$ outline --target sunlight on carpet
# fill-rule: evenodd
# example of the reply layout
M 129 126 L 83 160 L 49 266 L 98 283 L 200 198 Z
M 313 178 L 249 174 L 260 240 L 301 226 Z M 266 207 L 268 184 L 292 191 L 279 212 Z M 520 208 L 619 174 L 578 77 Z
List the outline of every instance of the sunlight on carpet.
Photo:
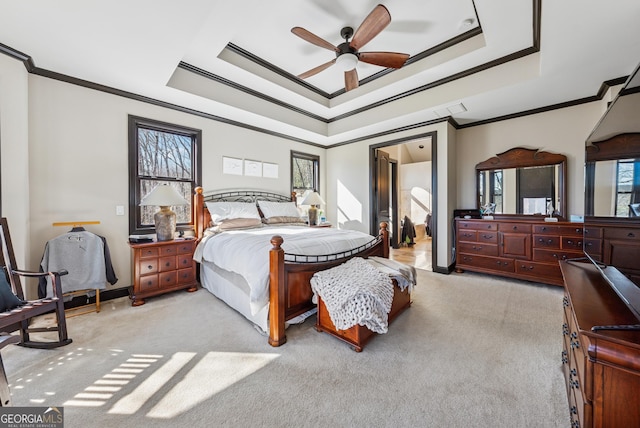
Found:
M 176 352 L 161 366 L 156 369 L 157 365 L 161 363 L 165 356 L 158 355 L 133 354 L 124 362 L 64 403 L 64 407 L 99 407 L 109 405 L 109 400 L 131 382 L 137 379 L 138 384 L 132 392 L 120 398 L 106 413 L 110 414 L 131 415 L 136 413 L 148 402 L 156 403 L 146 416 L 152 418 L 166 419 L 176 417 L 216 394 L 264 367 L 277 358 L 280 354 L 227 352 L 209 352 L 198 361 L 196 352 Z M 167 384 L 174 385 L 167 393 L 160 397 L 157 396 Z M 140 382 L 140 378 L 148 368 L 155 370 Z M 180 374 L 192 361 L 196 361 L 186 374 Z M 33 399 L 33 403 L 43 400 Z M 182 380 L 174 381 L 181 376 Z

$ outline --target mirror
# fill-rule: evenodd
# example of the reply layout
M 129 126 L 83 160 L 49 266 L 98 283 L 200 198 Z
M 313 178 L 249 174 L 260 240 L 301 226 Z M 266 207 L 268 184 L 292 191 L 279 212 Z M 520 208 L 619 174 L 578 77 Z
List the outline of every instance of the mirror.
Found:
M 513 148 L 476 165 L 477 189 L 477 198 L 478 208 L 491 204 L 495 204 L 494 214 L 523 215 L 548 215 L 551 210 L 555 216 L 563 217 L 566 205 L 566 192 L 565 185 L 566 165 L 567 161 L 566 156 L 532 149 L 520 148 Z
M 617 218 L 633 218 L 637 221 L 640 216 L 640 134 L 623 134 L 604 141 L 591 143 L 586 149 L 585 178 L 585 216 L 592 217 Z

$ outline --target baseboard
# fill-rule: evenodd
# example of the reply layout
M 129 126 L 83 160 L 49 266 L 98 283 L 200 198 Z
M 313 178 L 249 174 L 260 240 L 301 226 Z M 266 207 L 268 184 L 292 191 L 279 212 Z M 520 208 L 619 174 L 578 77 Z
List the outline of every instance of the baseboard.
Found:
M 438 266 L 434 267 L 433 271 L 437 273 L 445 274 L 449 274 L 454 271 L 455 265 L 456 264 L 452 264 L 447 267 L 442 267 Z
M 123 288 L 119 288 L 104 290 L 100 290 L 100 301 L 102 302 L 122 297 L 129 296 L 129 287 L 125 287 Z M 95 296 L 89 297 L 85 295 L 76 296 L 69 300 L 64 303 L 65 309 L 69 309 L 89 304 L 95 304 Z

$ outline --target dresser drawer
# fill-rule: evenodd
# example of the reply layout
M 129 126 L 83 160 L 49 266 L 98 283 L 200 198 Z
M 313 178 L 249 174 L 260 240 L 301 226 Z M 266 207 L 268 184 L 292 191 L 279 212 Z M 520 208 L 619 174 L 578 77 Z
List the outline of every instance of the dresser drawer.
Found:
M 176 244 L 177 250 L 177 254 L 192 254 L 194 249 L 194 241 L 185 241 L 184 243 Z
M 459 253 L 467 253 L 480 255 L 493 256 L 498 256 L 498 246 L 495 244 L 479 243 L 475 243 L 461 242 L 459 246 Z
M 488 257 L 479 255 L 463 254 L 460 257 L 460 261 L 458 264 L 467 266 L 493 270 L 503 272 L 514 272 L 514 261 L 510 259 L 494 257 Z
M 498 235 L 497 231 L 479 231 L 477 234 L 477 241 L 481 243 L 492 243 L 497 244 L 498 240 Z
M 143 248 L 139 250 L 140 259 L 141 258 L 153 258 L 158 256 L 158 248 L 156 247 L 150 247 L 148 248 Z
M 583 257 L 584 254 L 582 252 L 572 251 L 568 251 L 549 249 L 533 248 L 533 260 L 540 262 L 554 262 L 571 259 Z
M 607 227 L 604 232 L 604 239 L 618 239 L 622 240 L 627 239 L 640 239 L 640 232 L 636 230 L 630 230 L 622 228 L 615 228 Z
M 177 264 L 176 268 L 181 269 L 188 268 L 192 267 L 194 263 L 192 254 L 190 253 L 188 254 L 183 254 L 176 256 Z
M 458 239 L 461 241 L 476 242 L 477 240 L 477 231 L 475 230 L 465 230 L 463 229 L 458 231 Z
M 160 288 L 163 288 L 172 286 L 176 284 L 177 284 L 177 271 L 173 270 L 174 271 L 164 272 L 159 274 L 159 284 Z
M 533 244 L 534 248 L 543 248 L 556 249 L 560 249 L 560 236 L 542 235 L 533 235 Z
M 171 270 L 175 270 L 177 266 L 176 261 L 176 256 L 167 256 L 165 257 L 160 257 L 159 260 L 159 271 L 161 272 L 165 272 Z
M 157 257 L 152 259 L 146 259 L 138 261 L 138 271 L 140 275 L 144 275 L 158 272 L 158 261 Z
M 159 257 L 171 255 L 176 255 L 178 246 L 176 244 L 172 244 L 170 245 L 165 245 L 158 247 L 159 249 Z
M 139 282 L 139 286 L 141 291 L 147 291 L 156 290 L 159 288 L 158 283 L 158 277 L 157 273 L 152 275 L 145 275 L 140 277 Z
M 582 237 L 584 233 L 584 230 L 582 226 L 561 226 L 559 227 L 560 231 L 560 234 L 566 236 L 573 236 Z
M 582 250 L 583 248 L 583 242 L 582 237 L 562 237 L 562 248 L 564 249 L 577 250 Z
M 532 228 L 532 224 L 514 223 L 499 223 L 498 228 L 499 231 L 504 232 L 531 233 Z
M 602 239 L 597 239 L 588 238 L 584 239 L 584 249 L 591 255 L 601 255 L 602 253 L 602 243 L 603 243 Z
M 473 222 L 469 221 L 461 221 L 457 223 L 461 229 L 470 229 L 482 231 L 491 230 L 496 231 L 497 227 L 496 223 L 492 222 L 487 222 L 477 221 Z
M 560 233 L 560 228 L 559 226 L 543 224 L 537 224 L 533 226 L 533 233 L 536 234 L 548 234 L 559 235 Z
M 515 261 L 515 269 L 516 273 L 527 275 L 538 276 L 548 278 L 552 278 L 558 280 L 562 280 L 562 275 L 559 264 L 541 263 L 534 262 L 528 261 Z
M 191 268 L 187 268 L 189 269 L 180 269 L 176 272 L 178 272 L 178 280 L 177 280 L 179 284 L 188 283 L 195 281 L 195 270 Z
M 602 238 L 603 234 L 603 228 L 591 227 L 589 228 L 584 228 L 583 231 L 583 235 L 586 239 L 586 237 L 593 238 Z

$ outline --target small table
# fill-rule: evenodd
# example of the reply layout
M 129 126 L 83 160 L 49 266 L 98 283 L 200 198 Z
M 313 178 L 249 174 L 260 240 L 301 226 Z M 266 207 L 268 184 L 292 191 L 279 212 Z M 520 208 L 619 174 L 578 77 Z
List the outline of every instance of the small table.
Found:
M 185 289 L 190 292 L 196 291 L 198 284 L 196 278 L 196 264 L 192 257 L 196 244 L 196 239 L 176 239 L 176 240 L 147 243 L 128 243 L 133 251 L 134 283 L 130 292 L 132 306 L 144 305 L 146 297 L 158 295 L 178 290 Z
M 326 223 L 320 223 L 316 225 L 311 225 L 308 227 L 332 227 L 332 224 L 330 223 L 324 222 Z

